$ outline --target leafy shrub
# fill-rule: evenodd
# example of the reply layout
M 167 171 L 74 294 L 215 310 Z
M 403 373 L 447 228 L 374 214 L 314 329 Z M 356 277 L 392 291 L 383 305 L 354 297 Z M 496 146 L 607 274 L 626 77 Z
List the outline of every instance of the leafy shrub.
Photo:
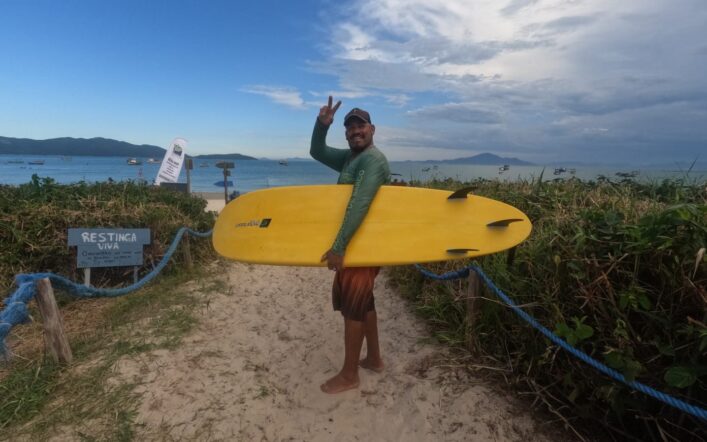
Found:
M 77 281 L 80 277 L 76 267 L 76 249 L 67 247 L 67 232 L 70 227 L 101 228 L 147 228 L 151 229 L 152 243 L 144 248 L 144 264 L 140 272 L 147 273 L 160 260 L 179 228 L 186 226 L 199 231 L 210 230 L 214 221 L 213 214 L 205 212 L 206 202 L 200 198 L 134 182 L 84 183 L 60 185 L 50 178 L 40 178 L 34 175 L 31 182 L 18 186 L 0 186 L 0 290 L 0 294 L 9 293 L 16 274 L 51 271 Z M 110 286 L 132 283 L 132 268 L 93 269 L 92 284 L 98 286 Z M 191 241 L 191 252 L 194 260 L 212 256 L 213 250 L 208 239 Z M 183 258 L 182 253 L 175 253 L 174 259 L 178 264 Z
M 535 182 L 505 183 L 481 180 L 462 184 L 451 180 L 423 183 L 430 187 L 452 189 L 472 185 L 476 194 L 504 201 L 524 211 L 534 224 L 531 237 L 517 248 L 514 262 L 509 266 L 504 253 L 483 257 L 477 262 L 498 286 L 547 327 L 587 353 L 631 378 L 703 407 L 707 401 L 707 264 L 703 253 L 707 244 L 707 205 L 704 185 L 686 184 L 681 180 L 644 184 L 627 181 L 622 183 L 569 181 Z M 398 267 L 393 270 L 393 278 L 424 312 L 439 311 L 433 319 L 447 342 L 463 342 L 480 357 L 504 362 L 513 369 L 513 376 L 505 378 L 519 389 L 528 392 L 569 421 L 594 430 L 597 422 L 615 436 L 657 441 L 662 433 L 683 441 L 705 437 L 704 422 L 613 381 L 558 348 L 498 302 L 484 302 L 476 323 L 468 323 L 466 316 L 429 308 L 440 303 L 440 291 L 446 292 L 446 303 L 460 299 L 466 292 L 466 283 L 440 283 L 421 279 L 413 267 Z M 470 264 L 456 261 L 429 265 L 430 270 L 441 273 Z

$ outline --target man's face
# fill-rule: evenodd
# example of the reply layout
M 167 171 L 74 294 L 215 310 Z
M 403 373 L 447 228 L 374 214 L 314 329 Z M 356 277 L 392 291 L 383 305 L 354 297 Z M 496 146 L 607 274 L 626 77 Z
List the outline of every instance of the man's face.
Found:
M 350 149 L 356 152 L 361 152 L 372 144 L 372 140 L 375 130 L 375 126 L 357 118 L 351 118 L 346 126 L 346 138 L 349 144 Z

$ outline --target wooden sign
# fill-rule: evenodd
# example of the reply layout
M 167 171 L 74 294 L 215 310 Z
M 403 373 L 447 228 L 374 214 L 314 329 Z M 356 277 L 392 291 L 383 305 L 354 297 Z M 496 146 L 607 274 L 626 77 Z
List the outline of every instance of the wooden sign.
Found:
M 78 246 L 77 255 L 77 268 L 107 267 L 138 266 L 143 265 L 143 246 L 150 243 L 150 229 L 117 229 L 69 228 L 68 233 L 68 246 Z

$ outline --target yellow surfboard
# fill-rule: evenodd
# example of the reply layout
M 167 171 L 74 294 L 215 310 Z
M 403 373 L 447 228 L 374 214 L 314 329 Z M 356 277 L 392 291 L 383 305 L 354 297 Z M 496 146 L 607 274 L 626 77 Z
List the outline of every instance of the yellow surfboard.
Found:
M 485 255 L 508 249 L 522 242 L 529 236 L 532 226 L 527 216 L 519 210 L 505 203 L 469 194 L 469 188 L 454 192 L 413 187 L 383 186 L 378 192 L 364 221 L 347 247 L 344 264 L 351 267 L 396 265 L 449 260 Z M 352 190 L 352 185 L 315 185 L 274 188 L 247 193 L 230 202 L 220 213 L 213 231 L 213 246 L 222 256 L 242 262 L 277 265 L 322 266 L 321 257 L 331 246 L 341 225 Z

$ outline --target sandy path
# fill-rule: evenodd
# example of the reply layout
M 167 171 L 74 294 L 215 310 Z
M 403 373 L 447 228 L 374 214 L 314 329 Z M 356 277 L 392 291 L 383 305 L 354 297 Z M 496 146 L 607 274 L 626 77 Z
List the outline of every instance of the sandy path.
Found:
M 359 389 L 332 396 L 322 393 L 318 386 L 339 369 L 343 359 L 342 317 L 331 310 L 329 295 L 333 274 L 326 269 L 260 266 L 226 263 L 227 293 L 210 294 L 209 308 L 200 313 L 201 323 L 176 352 L 163 350 L 120 362 L 118 372 L 124 379 L 141 382 L 137 390 L 143 398 L 137 418 L 136 440 L 211 440 L 278 441 L 282 440 L 325 441 L 379 440 L 384 441 L 473 441 L 546 440 L 539 434 L 537 425 L 517 403 L 450 368 L 440 367 L 444 358 L 444 348 L 426 342 L 429 334 L 404 301 L 385 286 L 385 274 L 380 275 L 375 289 L 383 357 L 388 367 L 381 375 L 361 369 L 361 385 Z

